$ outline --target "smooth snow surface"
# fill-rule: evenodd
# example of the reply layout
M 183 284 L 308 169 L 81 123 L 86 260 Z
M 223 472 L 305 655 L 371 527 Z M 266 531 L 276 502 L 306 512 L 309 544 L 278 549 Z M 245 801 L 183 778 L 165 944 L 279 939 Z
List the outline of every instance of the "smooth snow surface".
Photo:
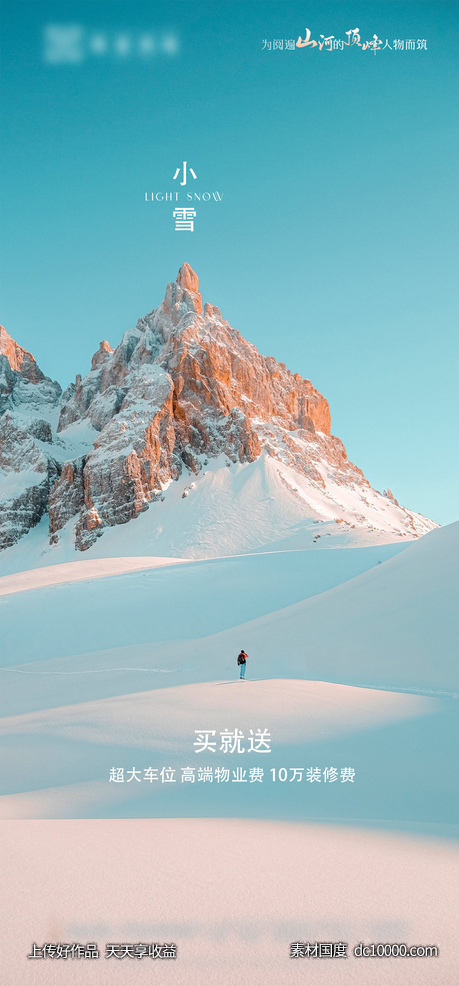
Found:
M 61 585 L 66 583 L 83 581 L 136 571 L 163 567 L 168 565 L 177 564 L 186 559 L 139 557 L 131 558 L 89 559 L 39 568 L 0 577 L 0 595 L 7 595 L 47 586 Z
M 16 663 L 30 653 L 35 660 L 145 643 L 207 636 L 324 591 L 372 568 L 397 551 L 397 545 L 339 551 L 270 553 L 182 563 L 180 559 L 169 559 L 170 565 L 154 565 L 155 560 L 125 558 L 78 561 L 3 577 L 0 581 L 1 609 L 3 630 L 2 663 Z M 48 632 L 52 615 L 52 633 Z
M 447 834 L 454 832 L 456 793 L 448 784 L 447 742 L 455 742 L 455 703 L 413 695 L 291 679 L 241 682 L 237 679 L 171 687 L 167 687 L 12 715 L 2 720 L 3 744 L 9 748 L 9 763 L 5 763 L 2 813 L 6 818 L 207 816 L 345 820 L 350 822 Z M 250 729 L 269 729 L 273 741 L 271 754 L 197 754 L 194 748 L 195 730 L 212 729 L 217 733 L 238 727 L 248 737 Z M 265 772 L 264 783 L 180 783 L 181 767 L 209 767 L 262 766 Z M 272 767 L 354 767 L 357 779 L 352 783 L 284 783 L 270 779 Z M 170 767 L 177 769 L 178 784 L 139 782 L 109 783 L 110 769 L 117 766 L 140 769 Z M 63 696 L 74 683 L 68 676 L 56 675 L 58 689 Z M 48 676 L 33 680 L 33 687 L 43 696 L 49 686 Z M 426 775 L 422 752 L 439 765 Z
M 457 887 L 459 883 L 459 856 L 452 843 L 345 827 L 229 819 L 174 819 L 2 822 L 2 844 L 8 847 L 2 866 L 3 889 L 8 903 L 2 924 L 6 943 L 2 977 L 3 986 L 57 986 L 83 984 L 134 986 L 153 982 L 181 986 L 348 986 L 455 986 L 457 967 Z M 407 958 L 289 959 L 290 941 L 349 942 L 348 954 L 358 942 L 437 944 L 439 957 Z M 98 961 L 26 961 L 32 942 L 97 942 L 102 955 Z M 104 959 L 105 942 L 177 942 L 177 961 Z

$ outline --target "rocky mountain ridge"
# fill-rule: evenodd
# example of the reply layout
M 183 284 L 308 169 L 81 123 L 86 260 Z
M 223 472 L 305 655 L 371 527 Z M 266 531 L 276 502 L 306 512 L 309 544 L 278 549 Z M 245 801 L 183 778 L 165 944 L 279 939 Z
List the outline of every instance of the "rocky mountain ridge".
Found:
M 1 325 L 0 328 L 0 548 L 10 546 L 38 522 L 47 508 L 50 491 L 61 470 L 52 451 L 53 438 L 50 418 L 57 409 L 62 393 L 61 386 L 44 375 L 31 354 L 16 343 Z
M 0 330 L 0 468 L 3 478 L 0 547 L 12 545 L 48 511 L 50 543 L 57 543 L 62 529 L 71 522 L 76 549 L 87 550 L 106 529 L 129 522 L 168 497 L 172 484 L 185 474 L 197 481 L 206 466 L 241 467 L 264 457 L 279 464 L 278 475 L 291 496 L 302 499 L 301 509 L 316 520 L 325 517 L 354 528 L 359 526 L 407 537 L 417 537 L 436 525 L 398 505 L 392 497 L 372 490 L 360 469 L 349 461 L 343 443 L 331 434 L 328 401 L 310 383 L 271 357 L 265 357 L 224 320 L 217 306 L 202 303 L 197 275 L 186 262 L 180 269 L 176 281 L 168 284 L 164 301 L 127 331 L 115 350 L 104 340 L 92 359 L 91 371 L 64 390 L 43 375 L 32 356 L 14 342 L 5 330 Z M 292 475 L 298 476 L 298 486 L 292 485 Z

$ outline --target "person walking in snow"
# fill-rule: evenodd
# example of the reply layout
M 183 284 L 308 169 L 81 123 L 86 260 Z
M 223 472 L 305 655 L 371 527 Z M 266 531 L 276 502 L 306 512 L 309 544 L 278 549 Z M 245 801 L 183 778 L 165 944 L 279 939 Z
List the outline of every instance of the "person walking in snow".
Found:
M 240 668 L 240 679 L 245 679 L 246 663 L 248 656 L 242 648 L 237 659 L 237 663 Z

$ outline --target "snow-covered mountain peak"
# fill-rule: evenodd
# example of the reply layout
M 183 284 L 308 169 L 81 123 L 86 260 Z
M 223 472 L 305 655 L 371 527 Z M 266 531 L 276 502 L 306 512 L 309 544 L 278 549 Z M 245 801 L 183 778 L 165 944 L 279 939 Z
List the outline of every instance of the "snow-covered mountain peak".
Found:
M 38 414 L 42 417 L 48 418 L 52 410 L 59 402 L 62 391 L 58 383 L 45 376 L 37 364 L 32 354 L 18 344 L 10 335 L 3 326 L 0 326 L 0 416 L 8 409 L 12 410 L 19 409 L 24 413 L 26 406 L 30 414 Z
M 113 351 L 109 344 L 106 340 L 100 342 L 99 350 L 93 355 L 91 365 L 91 369 L 95 370 L 105 363 Z
M 20 374 L 31 383 L 37 383 L 44 379 L 44 375 L 37 365 L 33 355 L 17 344 L 4 327 L 0 325 L 0 357 L 5 357 L 11 370 Z
M 400 506 L 390 493 L 383 495 L 372 489 L 360 469 L 348 460 L 342 441 L 331 434 L 329 403 L 310 382 L 271 357 L 264 356 L 224 319 L 219 309 L 208 302 L 203 308 L 197 274 L 184 262 L 175 281 L 168 284 L 163 302 L 126 331 L 115 349 L 103 340 L 85 377 L 77 376 L 60 400 L 57 434 L 48 452 L 54 456 L 45 501 L 41 497 L 39 510 L 48 509 L 51 541 L 56 545 L 64 528 L 72 530 L 77 550 L 87 550 L 105 530 L 135 519 L 147 511 L 154 528 L 161 513 L 161 533 L 172 525 L 175 533 L 164 535 L 170 550 L 215 554 L 222 548 L 241 551 L 296 537 L 299 528 L 314 547 L 323 533 L 312 529 L 312 523 L 333 524 L 333 542 L 352 543 L 359 533 L 374 542 L 417 537 L 436 525 Z M 21 386 L 37 391 L 47 383 L 31 356 L 6 335 L 0 336 L 21 408 L 27 407 L 27 395 L 22 395 Z M 11 470 L 13 434 L 13 421 L 4 419 L 10 435 L 5 469 Z M 14 508 L 10 512 L 9 543 L 25 532 L 19 523 L 14 537 Z M 30 452 L 34 462 L 42 462 L 44 429 L 38 425 L 34 433 L 41 436 L 40 454 Z M 40 381 L 32 387 L 20 368 L 40 375 Z M 231 516 L 232 536 L 222 536 L 222 528 Z M 17 404 L 12 386 L 5 409 Z M 190 511 L 189 501 L 201 504 L 198 511 Z M 22 459 L 17 462 L 18 473 L 26 468 Z M 250 520 L 257 517 L 255 537 Z

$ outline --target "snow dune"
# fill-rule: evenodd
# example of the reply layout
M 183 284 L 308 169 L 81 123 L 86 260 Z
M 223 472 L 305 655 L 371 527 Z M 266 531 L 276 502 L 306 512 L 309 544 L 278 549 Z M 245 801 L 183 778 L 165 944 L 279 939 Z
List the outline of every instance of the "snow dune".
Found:
M 434 531 L 383 562 L 366 570 L 372 552 L 381 553 L 385 548 L 322 552 L 273 553 L 203 561 L 71 585 L 45 588 L 2 597 L 3 666 L 32 671 L 70 671 L 138 667 L 171 673 L 167 685 L 226 678 L 234 674 L 234 657 L 242 645 L 250 655 L 249 676 L 309 678 L 377 688 L 455 695 L 459 692 L 457 653 L 459 610 L 457 603 L 459 552 L 459 523 Z M 139 676 L 127 688 L 139 691 Z M 157 687 L 158 682 L 141 682 L 140 687 Z M 117 693 L 109 690 L 92 696 Z
M 442 834 L 454 832 L 456 795 L 448 783 L 447 742 L 455 742 L 454 703 L 418 696 L 311 681 L 274 679 L 265 681 L 217 681 L 128 694 L 20 714 L 2 720 L 2 745 L 9 750 L 3 769 L 1 811 L 5 818 L 140 817 L 230 816 L 287 819 L 335 819 Z M 227 783 L 181 782 L 182 767 L 203 767 L 263 768 L 263 782 L 234 784 L 232 773 Z M 352 767 L 356 772 L 355 782 L 307 783 L 306 767 Z M 230 755 L 220 752 L 220 732 L 237 728 L 245 735 L 244 753 Z M 248 752 L 250 730 L 269 729 L 271 752 L 256 755 Z M 219 742 L 214 753 L 195 751 L 196 730 L 214 730 Z M 160 770 L 164 766 L 177 770 L 173 785 L 144 779 L 144 771 L 150 767 Z M 274 780 L 270 771 L 297 767 L 305 769 L 303 782 Z M 126 775 L 122 783 L 109 782 L 112 767 L 123 767 Z M 135 766 L 140 772 L 138 781 L 130 782 L 127 774 Z M 426 774 L 425 757 L 436 767 Z M 59 677 L 59 687 L 65 692 L 65 679 Z
M 169 758 L 178 767 L 196 763 L 192 741 L 195 729 L 269 728 L 273 736 L 273 752 L 265 766 L 294 766 L 298 759 L 317 758 L 317 765 L 358 766 L 365 783 L 327 802 L 324 787 L 307 808 L 274 786 L 261 796 L 259 810 L 262 817 L 342 817 L 394 824 L 455 825 L 454 793 L 447 781 L 451 750 L 457 742 L 457 615 L 454 587 L 457 580 L 459 524 L 433 532 L 383 563 L 320 593 L 271 613 L 273 599 L 287 598 L 331 574 L 323 569 L 306 570 L 309 559 L 346 557 L 347 552 L 268 554 L 177 565 L 140 576 L 127 575 L 3 596 L 6 651 L 22 618 L 37 632 L 37 642 L 24 636 L 25 662 L 4 664 L 4 741 L 9 751 L 9 766 L 4 779 L 4 809 L 7 814 L 33 816 L 116 814 L 256 814 L 257 802 L 213 792 L 210 802 L 200 786 L 180 788 L 172 799 L 162 791 L 152 800 L 145 788 L 121 788 L 115 798 L 107 779 L 112 766 L 160 766 Z M 235 656 L 242 645 L 249 652 L 248 681 L 236 681 Z M 264 608 L 265 614 L 244 623 L 238 621 L 246 606 Z M 236 624 L 207 636 L 197 636 L 201 627 L 218 626 L 225 619 Z M 38 620 L 42 610 L 56 613 L 52 634 Z M 77 626 L 83 611 L 90 630 Z M 99 651 L 90 651 L 87 643 L 99 641 Z M 424 757 L 432 764 L 425 777 Z M 377 791 L 382 776 L 384 800 Z
M 328 589 L 371 568 L 401 549 L 399 545 L 381 545 L 373 548 L 321 551 L 278 552 L 180 563 L 180 559 L 169 559 L 170 564 L 162 565 L 163 559 L 123 558 L 77 561 L 2 577 L 0 587 L 5 593 L 0 603 L 3 632 L 2 664 L 16 663 L 28 653 L 33 661 L 49 657 L 70 655 L 161 640 L 199 638 L 238 624 Z
M 0 577 L 0 596 L 13 594 L 43 587 L 61 585 L 67 583 L 90 580 L 142 570 L 146 570 L 186 562 L 188 559 L 152 557 L 145 556 L 141 557 L 131 557 L 78 560 L 35 569 L 31 569 Z
M 256 656 L 257 667 L 266 668 L 288 664 L 290 673 L 297 674 L 300 670 L 309 677 L 367 686 L 459 695 L 459 664 L 457 659 L 459 632 L 459 522 L 430 533 L 396 556 L 355 578 L 328 591 L 214 637 L 213 646 L 234 649 L 241 640 L 246 650 Z

